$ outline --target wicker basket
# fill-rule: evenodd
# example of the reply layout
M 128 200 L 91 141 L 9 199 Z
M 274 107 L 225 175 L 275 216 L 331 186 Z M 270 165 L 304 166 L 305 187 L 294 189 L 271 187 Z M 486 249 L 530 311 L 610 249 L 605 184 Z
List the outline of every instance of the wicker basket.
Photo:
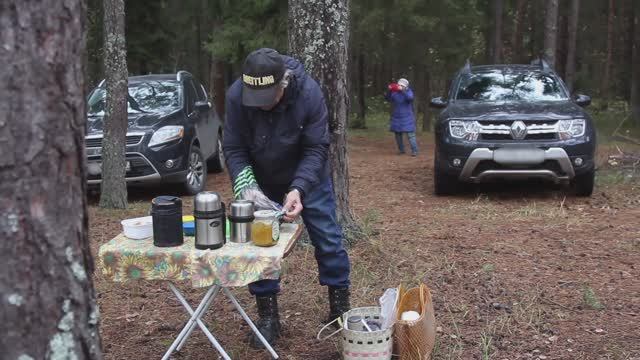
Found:
M 343 325 L 350 316 L 359 316 L 366 320 L 369 319 L 380 320 L 381 311 L 380 307 L 362 307 L 355 308 L 343 314 L 342 318 L 338 318 L 325 326 L 321 329 L 317 336 L 318 340 L 325 340 L 341 332 L 342 340 L 342 351 L 343 359 L 348 360 L 360 360 L 364 359 L 373 360 L 387 360 L 391 359 L 393 346 L 393 327 L 383 330 L 368 332 L 345 329 Z M 324 331 L 336 321 L 340 324 L 340 329 L 325 337 L 321 336 Z
M 401 298 L 398 310 L 398 319 L 403 311 L 416 311 L 420 316 L 417 320 L 409 321 L 398 320 L 395 324 L 395 340 L 396 350 L 400 360 L 429 360 L 434 347 L 435 341 L 435 320 L 432 299 L 429 288 L 425 284 L 421 284 L 420 287 L 412 288 L 405 292 L 401 291 Z

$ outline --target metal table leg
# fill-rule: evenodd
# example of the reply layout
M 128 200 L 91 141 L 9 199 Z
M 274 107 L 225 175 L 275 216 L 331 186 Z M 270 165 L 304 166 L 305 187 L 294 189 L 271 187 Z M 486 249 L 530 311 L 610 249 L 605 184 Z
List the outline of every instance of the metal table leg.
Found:
M 191 316 L 189 320 L 163 357 L 162 360 L 168 360 L 170 356 L 180 343 L 190 334 L 192 325 L 196 323 L 209 339 L 218 352 L 220 353 L 225 360 L 230 360 L 230 358 L 215 338 L 206 327 L 200 318 L 204 313 L 204 311 L 208 304 L 210 305 L 213 295 L 214 297 L 221 288 L 218 286 L 211 287 L 207 292 L 195 311 L 191 309 L 191 308 L 177 288 L 173 284 L 169 282 L 169 286 L 172 291 Z
M 180 351 L 186 342 L 187 339 L 198 324 L 197 322 L 193 322 L 190 328 L 186 334 L 181 340 L 176 349 L 176 351 Z M 219 292 L 220 287 L 218 287 L 214 294 L 210 297 L 202 312 L 203 316 L 207 312 L 211 305 L 213 301 Z M 189 309 L 191 308 L 185 299 L 183 298 L 181 293 L 173 292 L 181 303 L 182 303 L 185 308 Z
M 274 359 L 278 359 L 279 357 L 275 351 L 272 347 L 266 340 L 248 316 L 236 299 L 228 289 L 223 287 L 222 290 L 227 297 L 231 300 L 235 307 L 252 330 L 267 349 L 271 354 Z

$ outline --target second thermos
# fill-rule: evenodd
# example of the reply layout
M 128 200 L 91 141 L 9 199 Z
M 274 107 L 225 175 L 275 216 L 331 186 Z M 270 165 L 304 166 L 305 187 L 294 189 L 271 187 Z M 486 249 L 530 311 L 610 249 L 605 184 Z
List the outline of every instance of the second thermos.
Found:
M 229 217 L 230 227 L 230 242 L 239 243 L 246 243 L 251 242 L 251 228 L 254 217 L 254 202 L 247 200 L 235 200 L 230 205 Z

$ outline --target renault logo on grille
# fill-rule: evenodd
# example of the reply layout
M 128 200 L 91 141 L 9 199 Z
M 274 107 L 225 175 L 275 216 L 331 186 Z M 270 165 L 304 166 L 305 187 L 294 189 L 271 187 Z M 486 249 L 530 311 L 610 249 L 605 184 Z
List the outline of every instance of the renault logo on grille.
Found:
M 527 134 L 527 128 L 523 121 L 515 121 L 512 125 L 510 130 L 511 132 L 512 138 L 516 140 L 521 140 L 525 138 Z

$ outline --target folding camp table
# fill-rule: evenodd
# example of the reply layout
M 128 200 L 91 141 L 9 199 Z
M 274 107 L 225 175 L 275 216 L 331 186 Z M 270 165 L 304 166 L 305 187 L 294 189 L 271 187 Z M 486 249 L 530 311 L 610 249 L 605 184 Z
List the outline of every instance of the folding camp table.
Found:
M 277 359 L 278 355 L 257 329 L 229 288 L 244 286 L 261 279 L 276 279 L 280 277 L 282 259 L 290 253 L 302 232 L 302 225 L 294 224 L 283 224 L 281 228 L 280 239 L 276 246 L 264 248 L 248 244 L 228 243 L 218 250 L 197 250 L 194 246 L 194 237 L 185 237 L 184 244 L 177 247 L 163 248 L 155 247 L 151 238 L 142 240 L 127 239 L 122 233 L 101 246 L 98 254 L 99 264 L 106 279 L 115 282 L 123 282 L 140 279 L 165 281 L 172 292 L 190 316 L 187 322 L 162 358 L 164 360 L 169 358 L 173 352 L 181 350 L 194 329 L 198 327 L 224 359 L 231 359 L 226 352 L 202 320 L 213 301 L 220 293 L 227 297 L 273 357 Z M 195 310 L 190 305 L 174 283 L 190 281 L 193 288 L 209 288 Z

